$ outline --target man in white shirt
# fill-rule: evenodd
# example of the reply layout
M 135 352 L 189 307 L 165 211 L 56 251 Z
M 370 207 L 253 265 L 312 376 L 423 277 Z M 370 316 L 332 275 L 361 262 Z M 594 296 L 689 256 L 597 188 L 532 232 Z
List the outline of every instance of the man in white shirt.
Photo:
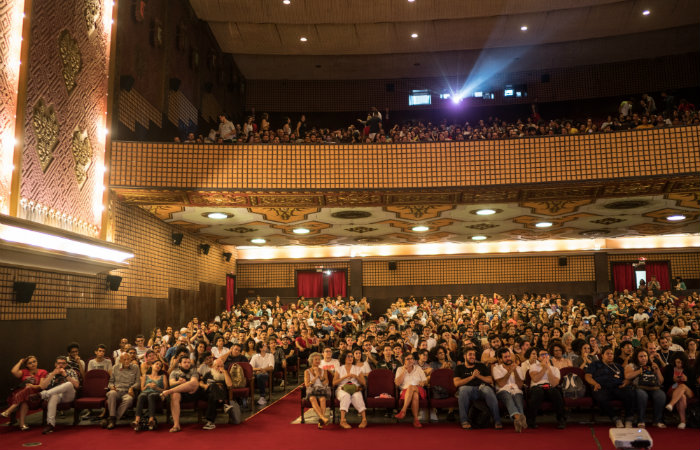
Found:
M 338 360 L 332 357 L 333 353 L 333 349 L 330 347 L 326 347 L 323 351 L 323 357 L 320 364 L 320 368 L 321 368 L 330 372 L 329 376 L 332 380 L 334 373 L 338 370 L 340 365 Z
M 650 320 L 649 319 L 649 315 L 644 311 L 644 307 L 640 305 L 637 309 L 637 313 L 633 315 L 633 323 L 637 323 Z
M 546 350 L 542 349 L 538 351 L 538 358 L 537 362 L 529 366 L 529 372 L 531 381 L 528 398 L 528 406 L 526 414 L 527 418 L 527 423 L 530 428 L 537 428 L 536 421 L 537 412 L 544 400 L 550 402 L 554 407 L 558 423 L 557 428 L 564 429 L 566 425 L 565 416 L 565 406 L 561 390 L 558 388 L 560 381 L 560 370 L 551 364 L 549 355 Z
M 274 368 L 274 356 L 269 351 L 267 343 L 263 341 L 258 344 L 258 353 L 251 358 L 250 363 L 253 369 L 253 374 L 255 378 L 255 383 L 260 395 L 258 402 L 259 405 L 263 405 L 267 404 L 266 393 L 266 389 L 270 375 Z
M 497 363 L 492 366 L 492 374 L 496 388 L 497 393 L 497 397 L 506 407 L 510 416 L 513 419 L 516 432 L 521 432 L 527 425 L 524 410 L 522 386 L 523 382 L 523 378 L 517 365 L 514 363 L 511 351 L 505 347 L 500 347 L 496 352 Z

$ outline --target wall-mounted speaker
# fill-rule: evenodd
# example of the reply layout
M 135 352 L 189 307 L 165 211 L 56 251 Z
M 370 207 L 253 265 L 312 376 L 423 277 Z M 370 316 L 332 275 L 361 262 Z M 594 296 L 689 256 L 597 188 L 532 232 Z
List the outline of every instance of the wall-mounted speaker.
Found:
M 135 80 L 133 76 L 129 75 L 124 75 L 120 76 L 120 89 L 129 92 L 133 87 Z
M 122 278 L 121 276 L 111 275 L 107 275 L 106 279 L 108 288 L 111 291 L 118 291 Z
M 392 270 L 397 270 L 397 262 L 395 261 L 391 261 L 389 262 L 388 263 L 388 270 L 394 271 Z
M 207 255 L 209 252 L 210 248 L 210 244 L 200 244 L 199 247 L 200 252 L 205 255 Z
M 184 234 L 182 233 L 172 233 L 172 241 L 173 245 L 178 246 L 180 245 L 184 236 Z
M 558 260 L 558 265 L 562 267 L 565 266 L 567 266 L 568 262 L 568 261 L 567 257 L 559 257 Z
M 37 283 L 29 282 L 14 282 L 13 288 L 15 293 L 15 298 L 17 302 L 26 303 L 30 302 Z

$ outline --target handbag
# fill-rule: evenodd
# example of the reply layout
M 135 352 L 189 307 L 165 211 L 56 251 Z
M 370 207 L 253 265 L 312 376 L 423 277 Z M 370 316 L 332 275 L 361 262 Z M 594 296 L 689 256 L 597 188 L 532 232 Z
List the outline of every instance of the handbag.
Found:
M 358 387 L 354 384 L 350 383 L 346 383 L 348 384 L 343 385 L 342 390 L 346 392 L 351 395 L 352 395 L 358 391 Z

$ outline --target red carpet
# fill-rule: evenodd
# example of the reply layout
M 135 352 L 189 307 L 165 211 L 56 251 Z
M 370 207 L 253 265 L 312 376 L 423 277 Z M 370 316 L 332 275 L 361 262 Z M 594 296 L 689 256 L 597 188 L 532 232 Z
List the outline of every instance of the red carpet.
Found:
M 215 430 L 207 431 L 194 424 L 185 426 L 180 433 L 170 434 L 164 424 L 158 431 L 136 433 L 124 425 L 110 432 L 97 426 L 59 427 L 56 433 L 45 436 L 41 434 L 41 428 L 37 427 L 26 433 L 5 427 L 0 428 L 0 449 L 21 449 L 24 443 L 41 442 L 43 448 L 54 450 L 127 450 L 131 449 L 168 450 L 188 449 L 219 450 L 223 448 L 270 450 L 284 449 L 289 450 L 353 450 L 365 448 L 380 449 L 423 450 L 438 447 L 442 449 L 527 449 L 540 450 L 557 449 L 606 450 L 614 448 L 608 437 L 608 426 L 589 427 L 580 425 L 571 425 L 563 432 L 545 425 L 536 430 L 527 430 L 520 435 L 507 426 L 504 430 L 476 430 L 464 431 L 454 424 L 425 425 L 423 429 L 414 429 L 409 422 L 398 424 L 371 424 L 366 430 L 344 430 L 335 424 L 319 431 L 314 424 L 294 425 L 290 423 L 299 416 L 299 390 L 297 389 L 239 426 L 221 425 Z M 650 432 L 656 450 L 700 450 L 700 437 L 697 430 L 658 429 L 652 428 Z

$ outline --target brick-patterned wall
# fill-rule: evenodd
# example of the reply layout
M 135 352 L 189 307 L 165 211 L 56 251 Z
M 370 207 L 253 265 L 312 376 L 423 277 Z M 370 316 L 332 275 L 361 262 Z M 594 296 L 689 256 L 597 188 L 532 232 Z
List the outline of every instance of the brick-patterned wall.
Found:
M 700 278 L 700 252 L 692 253 L 655 253 L 621 254 L 609 255 L 608 259 L 609 263 L 618 261 L 629 262 L 638 261 L 639 257 L 644 257 L 651 261 L 669 261 L 672 277 L 680 277 L 684 279 L 696 279 Z M 611 278 L 611 265 L 608 263 L 608 274 Z
M 112 141 L 112 166 L 110 184 L 115 187 L 209 189 L 380 189 L 482 186 L 551 182 L 567 182 L 624 177 L 642 177 L 694 173 L 700 171 L 700 125 L 580 136 L 565 136 L 469 142 L 373 145 L 254 145 L 244 146 L 222 145 L 199 145 Z
M 272 262 L 261 264 L 257 263 L 249 264 L 242 263 L 237 265 L 236 276 L 237 287 L 242 289 L 247 288 L 263 289 L 270 288 L 294 288 L 296 280 L 295 275 L 295 270 L 305 270 L 314 269 L 321 265 L 324 269 L 347 269 L 348 272 L 347 277 L 348 285 L 350 285 L 350 266 L 349 262 L 324 262 L 315 263 L 276 263 Z
M 475 105 L 483 104 L 502 105 L 521 103 L 548 102 L 638 94 L 647 91 L 651 92 L 697 86 L 697 81 L 700 77 L 700 56 L 694 54 L 676 55 L 650 60 L 638 60 L 587 66 L 495 74 L 487 81 L 497 96 L 493 101 L 469 99 Z M 372 105 L 381 109 L 402 110 L 408 109 L 408 96 L 413 89 L 428 89 L 438 93 L 450 87 L 460 87 L 464 81 L 453 77 L 437 78 L 356 80 L 249 80 L 246 95 L 246 109 L 273 112 L 304 112 L 367 111 Z M 504 84 L 527 84 L 528 96 L 524 98 L 503 98 Z M 443 108 L 435 93 L 432 105 L 418 107 L 422 109 Z M 393 84 L 393 92 L 387 92 L 386 84 Z M 542 82 L 542 75 L 549 75 L 549 82 Z
M 107 60 L 107 42 L 104 38 L 104 31 L 101 7 L 95 30 L 91 32 L 86 24 L 85 9 L 88 2 L 81 0 L 54 1 L 50 0 L 34 0 L 31 15 L 31 44 L 29 50 L 25 135 L 20 193 L 22 197 L 44 205 L 93 225 L 100 226 L 101 211 L 95 207 L 95 202 L 99 205 L 102 195 L 102 174 L 99 170 L 102 160 L 104 136 L 101 129 L 105 124 L 108 65 Z M 34 114 L 33 109 L 40 102 L 54 110 L 59 128 L 53 160 L 44 173 L 40 164 L 37 151 L 37 134 L 33 125 Z M 75 86 L 70 92 L 64 80 L 63 67 L 59 42 L 61 34 L 67 31 L 76 42 L 80 55 L 80 69 L 75 79 Z M 87 179 L 81 188 L 78 183 L 75 172 L 75 160 L 71 147 L 72 138 L 75 130 L 87 130 L 93 160 L 87 170 Z
M 505 257 L 462 259 L 440 259 L 398 260 L 396 270 L 389 270 L 387 261 L 363 261 L 363 286 L 388 286 L 478 284 L 537 283 L 594 281 L 594 259 L 592 255 L 569 256 L 567 266 L 558 266 L 558 256 L 528 257 Z
M 136 256 L 129 261 L 129 268 L 110 272 L 123 277 L 119 290 L 114 292 L 106 290 L 106 275 L 102 274 L 96 276 L 76 275 L 0 266 L 0 320 L 57 319 L 65 319 L 69 308 L 94 309 L 126 309 L 128 297 L 167 298 L 169 287 L 197 291 L 201 282 L 224 286 L 226 273 L 235 272 L 235 250 L 223 247 L 215 242 L 205 240 L 166 224 L 137 207 L 115 203 L 115 243 L 131 249 Z M 37 283 L 31 302 L 27 304 L 17 303 L 13 300 L 13 281 L 25 281 Z M 171 233 L 180 231 L 184 233 L 181 246 L 174 246 L 171 241 Z M 200 255 L 198 249 L 199 243 L 207 243 L 211 245 L 208 255 Z M 234 258 L 227 262 L 221 257 L 224 251 L 234 252 Z

